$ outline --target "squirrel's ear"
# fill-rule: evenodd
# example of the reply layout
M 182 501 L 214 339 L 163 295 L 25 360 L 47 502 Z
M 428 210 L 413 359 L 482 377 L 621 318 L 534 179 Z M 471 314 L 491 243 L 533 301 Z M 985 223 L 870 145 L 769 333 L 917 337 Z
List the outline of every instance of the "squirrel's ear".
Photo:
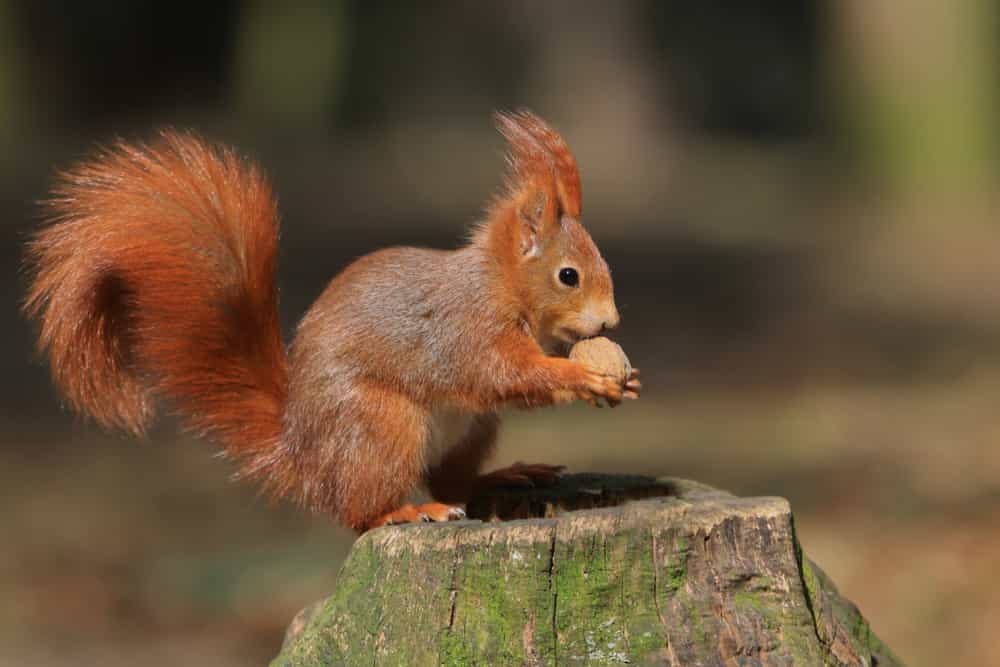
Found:
M 509 143 L 508 161 L 510 169 L 508 176 L 506 193 L 500 196 L 493 206 L 498 207 L 513 206 L 518 220 L 518 237 L 521 254 L 525 257 L 537 256 L 543 251 L 548 241 L 560 228 L 560 220 L 563 215 L 578 219 L 580 211 L 580 186 L 575 161 L 561 137 L 538 117 L 526 111 L 511 113 L 496 114 L 497 127 Z
M 550 199 L 544 191 L 536 191 L 525 198 L 519 208 L 517 213 L 520 224 L 520 249 L 522 256 L 528 257 L 540 255 L 549 234 L 552 225 L 548 222 L 554 217 L 547 210 Z

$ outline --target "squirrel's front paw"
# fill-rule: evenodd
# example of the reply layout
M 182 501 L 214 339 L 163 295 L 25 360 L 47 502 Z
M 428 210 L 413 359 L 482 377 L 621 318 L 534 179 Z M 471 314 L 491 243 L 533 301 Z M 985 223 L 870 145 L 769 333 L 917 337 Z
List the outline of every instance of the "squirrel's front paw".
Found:
M 625 395 L 626 389 L 618 378 L 585 365 L 583 382 L 577 390 L 577 394 L 581 399 L 585 400 L 595 407 L 603 407 L 600 401 L 601 398 L 611 407 L 618 406 Z

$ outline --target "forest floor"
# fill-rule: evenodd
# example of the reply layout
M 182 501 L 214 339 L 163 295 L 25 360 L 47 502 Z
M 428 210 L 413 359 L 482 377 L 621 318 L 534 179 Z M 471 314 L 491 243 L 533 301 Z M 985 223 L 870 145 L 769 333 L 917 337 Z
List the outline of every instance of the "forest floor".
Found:
M 567 464 L 572 470 L 664 474 L 692 478 L 741 494 L 781 495 L 791 499 L 803 548 L 859 607 L 885 642 L 911 665 L 960 664 L 1000 665 L 990 647 L 1000 620 L 1000 537 L 994 520 L 1000 510 L 1000 421 L 994 407 L 1000 376 L 986 373 L 945 382 L 900 388 L 813 386 L 782 392 L 724 392 L 713 390 L 665 396 L 648 380 L 645 398 L 610 412 L 577 407 L 509 415 L 496 465 L 524 459 Z M 0 448 L 0 493 L 5 509 L 0 518 L 7 545 L 0 553 L 0 662 L 7 664 L 60 665 L 261 664 L 276 653 L 286 624 L 299 608 L 329 593 L 353 535 L 323 519 L 267 503 L 252 488 L 230 482 L 231 467 L 198 442 L 171 437 L 167 427 L 145 444 L 99 434 L 90 426 L 47 435 L 67 444 L 55 449 L 22 441 L 18 448 Z M 18 429 L 12 423 L 7 438 L 18 439 Z M 44 438 L 36 428 L 23 437 Z

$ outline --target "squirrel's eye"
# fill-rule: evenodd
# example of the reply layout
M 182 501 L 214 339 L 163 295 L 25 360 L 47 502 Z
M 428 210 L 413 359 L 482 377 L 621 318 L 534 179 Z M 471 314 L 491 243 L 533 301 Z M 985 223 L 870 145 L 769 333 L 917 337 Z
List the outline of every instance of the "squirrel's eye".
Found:
M 579 283 L 579 276 L 577 270 L 569 267 L 560 269 L 558 276 L 561 283 L 571 287 L 576 287 Z

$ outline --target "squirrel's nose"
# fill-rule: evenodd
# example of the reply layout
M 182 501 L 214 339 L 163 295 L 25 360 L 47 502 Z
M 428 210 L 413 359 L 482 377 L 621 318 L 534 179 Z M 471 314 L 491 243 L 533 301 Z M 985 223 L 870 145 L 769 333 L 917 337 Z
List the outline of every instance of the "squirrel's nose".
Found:
M 620 317 L 616 310 L 615 312 L 602 323 L 602 331 L 604 331 L 616 328 L 620 322 Z

